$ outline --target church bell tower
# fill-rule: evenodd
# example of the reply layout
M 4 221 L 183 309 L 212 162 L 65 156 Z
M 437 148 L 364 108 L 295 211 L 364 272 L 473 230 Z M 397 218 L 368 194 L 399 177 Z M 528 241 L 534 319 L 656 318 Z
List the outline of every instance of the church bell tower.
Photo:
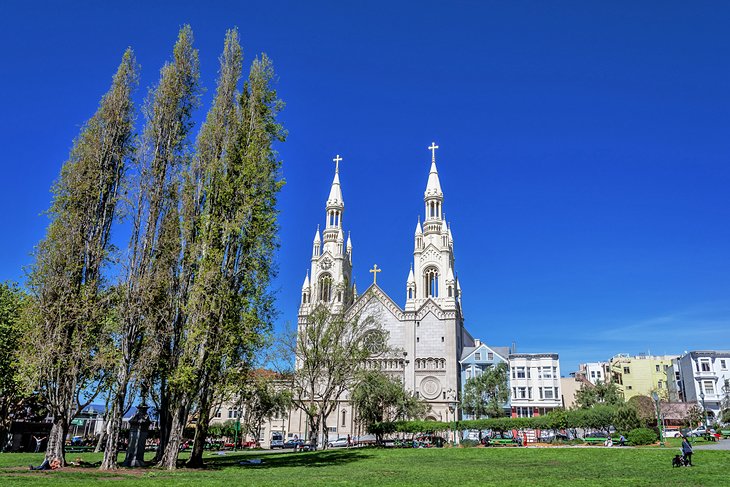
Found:
M 345 242 L 342 221 L 345 207 L 339 177 L 339 163 L 342 159 L 338 154 L 333 160 L 335 164 L 335 173 L 328 198 L 325 205 L 326 217 L 324 231 L 320 232 L 319 225 L 314 236 L 311 261 L 311 267 L 305 278 L 302 290 L 299 314 L 300 323 L 317 306 L 323 304 L 329 307 L 330 311 L 334 313 L 341 313 L 350 306 L 353 300 L 352 271 L 352 245 L 349 233 Z
M 455 276 L 454 267 L 453 239 L 443 212 L 443 195 L 436 165 L 435 151 L 439 147 L 433 142 L 429 149 L 432 153 L 431 166 L 424 195 L 425 215 L 422 225 L 419 217 L 414 236 L 414 261 L 409 273 L 406 285 L 406 311 L 416 310 L 427 300 L 431 299 L 443 309 L 454 309 L 460 306 L 459 285 Z

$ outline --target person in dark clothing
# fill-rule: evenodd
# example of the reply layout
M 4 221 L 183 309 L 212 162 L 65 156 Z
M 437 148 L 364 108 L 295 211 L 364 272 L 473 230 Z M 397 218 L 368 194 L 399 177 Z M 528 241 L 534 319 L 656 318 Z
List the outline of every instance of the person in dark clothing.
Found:
M 681 448 L 683 456 L 685 460 L 685 464 L 689 466 L 693 466 L 692 461 L 692 457 L 693 449 L 686 436 L 684 436 L 683 439 Z
M 49 462 L 47 457 L 40 466 L 36 467 L 30 465 L 30 470 L 55 470 L 61 467 L 61 461 L 57 458 L 55 458 Z

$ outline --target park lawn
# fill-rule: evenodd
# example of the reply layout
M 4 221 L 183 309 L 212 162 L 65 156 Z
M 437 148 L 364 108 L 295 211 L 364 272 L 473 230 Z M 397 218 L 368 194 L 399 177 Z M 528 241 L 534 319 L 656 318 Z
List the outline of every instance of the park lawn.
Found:
M 726 486 L 729 478 L 730 451 L 698 451 L 693 457 L 697 467 L 671 468 L 671 459 L 677 449 L 584 447 L 580 448 L 460 448 L 426 449 L 340 449 L 308 453 L 229 453 L 224 456 L 208 456 L 208 468 L 201 470 L 180 469 L 174 472 L 152 468 L 129 471 L 125 469 L 110 473 L 102 472 L 95 468 L 69 468 L 53 472 L 31 472 L 26 469 L 29 463 L 41 463 L 42 454 L 0 454 L 0 486 L 24 485 L 73 486 L 106 484 L 111 481 L 114 486 L 138 485 L 271 486 L 369 485 L 386 486 L 412 485 L 423 486 L 465 485 L 482 486 L 636 486 Z M 238 460 L 260 457 L 264 463 L 258 466 L 238 466 Z M 68 455 L 71 461 L 80 456 L 85 461 L 100 461 L 100 454 Z

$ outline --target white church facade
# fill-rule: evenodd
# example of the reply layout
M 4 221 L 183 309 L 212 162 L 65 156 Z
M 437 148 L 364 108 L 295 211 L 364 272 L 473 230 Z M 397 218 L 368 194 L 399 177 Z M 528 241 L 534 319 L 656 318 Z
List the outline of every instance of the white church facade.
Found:
M 374 317 L 387 340 L 387 352 L 373 357 L 369 364 L 402 381 L 406 389 L 428 403 L 431 408 L 427 418 L 439 421 L 452 421 L 461 386 L 460 358 L 465 347 L 474 347 L 475 341 L 464 326 L 461 305 L 461 288 L 455 267 L 454 242 L 450 229 L 443 215 L 444 198 L 435 161 L 436 144 L 431 145 L 432 159 L 424 196 L 425 215 L 422 222 L 420 218 L 415 226 L 413 260 L 405 285 L 405 306 L 401 306 L 377 285 L 377 266 L 370 270 L 374 275 L 374 283 L 359 296 L 352 280 L 352 245 L 349 233 L 346 240 L 343 226 L 344 202 L 337 164 L 326 207 L 326 223 L 323 231 L 318 227 L 314 237 L 310 269 L 304 281 L 298 317 L 299 326 L 303 326 L 313 309 L 324 303 L 334 312 L 343 312 L 348 316 Z M 331 437 L 359 434 L 353 411 L 345 395 L 335 414 L 330 417 L 328 425 Z M 288 435 L 303 437 L 307 428 L 306 417 L 294 409 L 290 417 Z

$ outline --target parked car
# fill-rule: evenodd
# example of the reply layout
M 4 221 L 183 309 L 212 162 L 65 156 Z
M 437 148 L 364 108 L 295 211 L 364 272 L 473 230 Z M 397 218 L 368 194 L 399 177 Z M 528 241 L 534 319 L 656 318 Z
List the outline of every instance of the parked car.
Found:
M 698 437 L 704 436 L 704 435 L 708 434 L 708 431 L 705 426 L 697 426 L 699 427 L 693 429 L 689 431 L 689 436 Z M 714 432 L 714 429 L 710 431 Z
M 284 443 L 283 448 L 302 448 L 304 444 L 304 441 L 300 439 L 292 439 L 288 440 Z
M 328 442 L 328 447 L 344 447 L 348 446 L 348 441 L 347 437 L 340 437 L 335 440 Z
M 282 433 L 278 432 L 274 432 L 273 434 L 272 432 L 272 437 L 270 447 L 271 449 L 280 448 L 284 449 L 284 438 Z
M 672 428 L 668 428 L 664 430 L 664 437 L 667 438 L 678 438 L 682 436 L 682 432 L 678 429 Z
M 570 437 L 568 435 L 560 433 L 555 433 L 557 434 L 546 436 L 541 436 L 540 441 L 548 443 L 562 441 L 569 441 Z
M 416 438 L 415 440 L 420 446 L 428 448 L 429 447 L 444 447 L 445 441 L 443 437 L 432 435 L 421 436 Z

